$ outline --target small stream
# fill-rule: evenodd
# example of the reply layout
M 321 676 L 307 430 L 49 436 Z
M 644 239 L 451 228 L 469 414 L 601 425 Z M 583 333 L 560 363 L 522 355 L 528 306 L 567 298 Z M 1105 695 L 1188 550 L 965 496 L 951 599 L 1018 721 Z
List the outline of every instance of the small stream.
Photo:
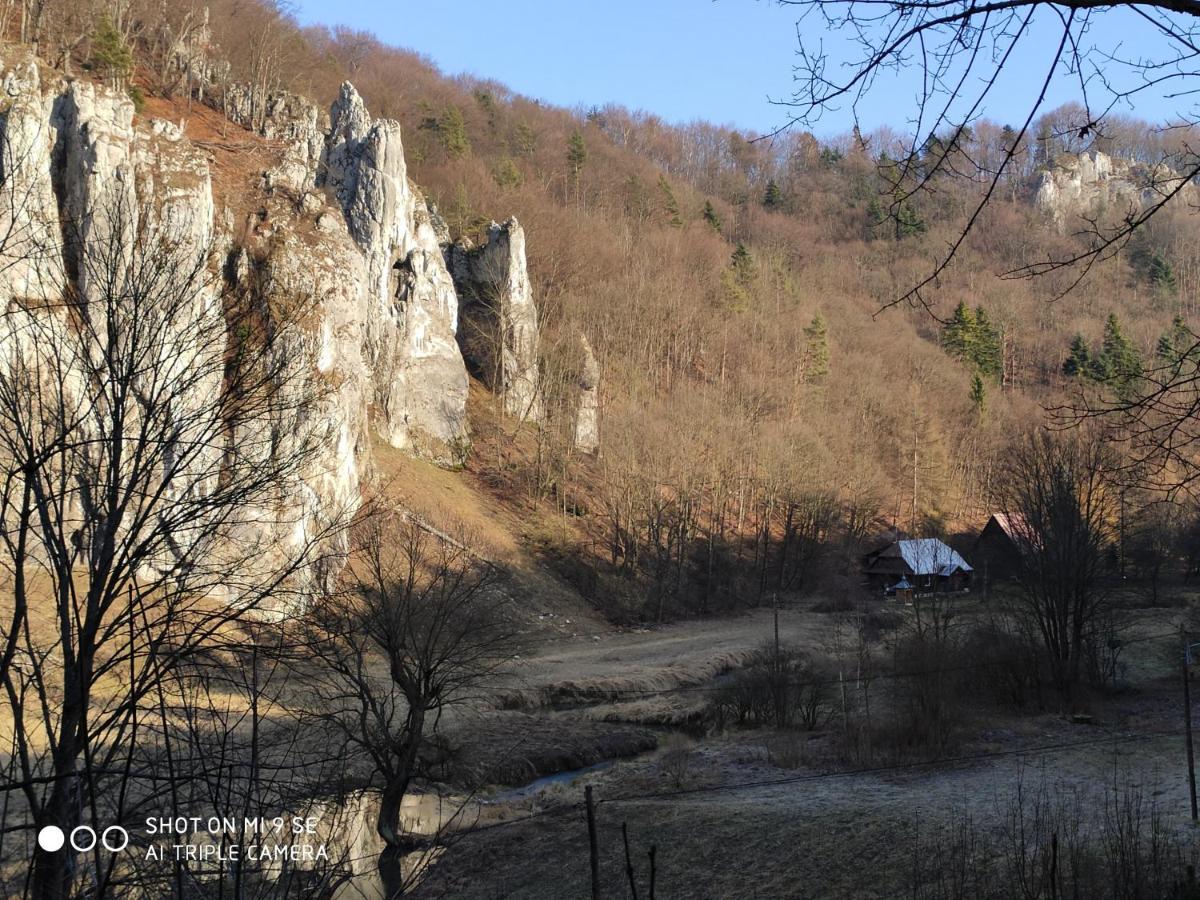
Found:
M 605 770 L 613 765 L 614 760 L 604 760 L 587 767 L 565 771 L 541 777 L 525 785 L 500 791 L 488 798 L 489 802 L 497 803 L 518 802 L 531 799 L 543 790 L 555 784 L 567 785 L 587 774 Z

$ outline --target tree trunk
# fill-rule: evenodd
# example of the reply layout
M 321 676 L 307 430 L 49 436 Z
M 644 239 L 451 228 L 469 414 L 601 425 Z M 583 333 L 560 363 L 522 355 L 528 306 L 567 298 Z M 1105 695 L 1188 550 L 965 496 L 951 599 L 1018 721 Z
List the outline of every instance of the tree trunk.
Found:
M 389 900 L 404 894 L 405 883 L 402 867 L 403 856 L 414 848 L 414 842 L 405 838 L 401 821 L 402 804 L 411 780 L 424 731 L 425 708 L 411 701 L 405 725 L 406 740 L 396 755 L 396 767 L 387 779 L 381 795 L 376 830 L 386 846 L 380 856 L 379 869 L 385 897 Z
M 72 763 L 69 773 L 59 770 L 60 776 L 51 792 L 38 825 L 39 830 L 48 825 L 56 825 L 62 829 L 68 842 L 57 851 L 47 851 L 38 846 L 35 850 L 32 866 L 32 896 L 38 900 L 68 900 L 71 895 L 75 857 L 75 853 L 70 844 L 70 836 L 73 829 L 78 823 L 78 781 Z
M 402 803 L 407 790 L 408 778 L 391 781 L 386 785 L 381 795 L 376 831 L 386 844 L 379 858 L 379 872 L 383 889 L 383 896 L 388 900 L 401 896 L 404 892 L 404 881 L 402 865 L 404 850 L 402 838 L 401 815 Z

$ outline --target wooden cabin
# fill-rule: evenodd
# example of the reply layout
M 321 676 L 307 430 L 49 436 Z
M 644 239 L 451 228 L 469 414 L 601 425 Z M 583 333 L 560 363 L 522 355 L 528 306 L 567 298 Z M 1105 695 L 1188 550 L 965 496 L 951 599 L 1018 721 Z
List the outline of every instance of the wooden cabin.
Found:
M 974 545 L 972 555 L 979 572 L 987 584 L 1003 583 L 1015 577 L 1021 558 L 1020 547 L 1022 540 L 1022 519 L 1016 515 L 1004 513 L 994 513 L 989 518 Z
M 969 590 L 973 569 L 962 556 L 942 541 L 933 538 L 893 540 L 865 555 L 863 559 L 863 571 L 867 582 L 873 589 L 890 594 L 911 591 L 912 595 Z

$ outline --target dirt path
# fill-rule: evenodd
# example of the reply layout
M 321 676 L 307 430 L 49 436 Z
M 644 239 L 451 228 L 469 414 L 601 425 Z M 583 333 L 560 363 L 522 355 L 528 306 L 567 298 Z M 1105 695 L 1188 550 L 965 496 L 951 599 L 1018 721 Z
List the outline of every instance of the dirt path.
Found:
M 535 688 L 550 686 L 586 691 L 625 690 L 658 690 L 700 683 L 744 662 L 754 650 L 773 639 L 773 614 L 767 609 L 740 616 L 684 622 L 636 631 L 618 632 L 538 643 L 527 656 L 518 662 L 513 683 Z M 812 650 L 825 646 L 837 625 L 832 616 L 784 609 L 780 614 L 781 640 Z

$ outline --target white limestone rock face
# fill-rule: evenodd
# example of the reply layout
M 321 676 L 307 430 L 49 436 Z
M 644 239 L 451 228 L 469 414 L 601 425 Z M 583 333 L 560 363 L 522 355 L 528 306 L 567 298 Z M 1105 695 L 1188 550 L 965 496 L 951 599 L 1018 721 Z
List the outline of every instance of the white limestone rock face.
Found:
M 234 231 L 227 215 L 217 221 L 207 155 L 194 146 L 174 123 L 134 120 L 133 105 L 123 93 L 83 81 L 44 83 L 33 57 L 0 60 L 0 133 L 7 163 L 0 192 L 1 251 L 13 265 L 0 266 L 0 302 L 7 311 L 0 334 L 0 365 L 48 352 L 67 372 L 62 389 L 84 397 L 89 381 L 72 373 L 86 371 L 105 349 L 103 327 L 86 336 L 77 325 L 113 308 L 111 287 L 133 283 L 127 316 L 154 320 L 156 289 L 177 303 L 156 327 L 156 386 L 187 385 L 174 394 L 167 415 L 181 422 L 175 438 L 183 447 L 191 434 L 225 434 L 230 427 L 261 453 L 287 454 L 292 443 L 315 436 L 304 466 L 257 500 L 257 509 L 239 511 L 241 534 L 224 549 L 182 525 L 174 534 L 175 547 L 148 562 L 150 568 L 171 564 L 170 554 L 195 554 L 201 545 L 212 562 L 245 555 L 246 547 L 262 547 L 264 567 L 315 547 L 321 563 L 302 568 L 294 600 L 323 589 L 341 564 L 346 534 L 338 528 L 360 503 L 360 483 L 369 464 L 367 414 L 374 385 L 363 355 L 368 287 L 366 258 L 344 228 L 340 211 L 329 209 L 319 196 L 263 197 L 265 222 L 247 232 L 241 265 L 224 266 Z M 298 411 L 290 421 L 217 422 L 204 419 L 225 408 L 218 401 L 231 326 L 227 319 L 226 290 L 250 296 L 277 336 L 272 352 L 283 362 L 282 405 Z M 167 475 L 167 493 L 204 494 L 209 474 L 223 470 L 220 442 L 199 438 L 212 445 L 212 456 L 193 455 Z M 305 111 L 291 134 L 310 189 L 324 141 L 315 116 Z M 173 266 L 157 284 L 147 273 L 155 267 Z M 149 268 L 135 246 L 156 247 Z M 81 317 L 66 316 L 64 299 L 84 311 Z M 279 301 L 304 308 L 293 317 Z M 131 240 L 136 229 L 146 240 Z
M 347 82 L 333 105 L 321 180 L 343 210 L 349 233 L 366 258 L 365 356 L 374 373 L 376 429 L 393 446 L 446 465 L 461 462 L 468 445 L 466 406 L 468 376 L 457 343 L 458 301 L 423 195 L 408 181 L 399 124 L 389 120 L 371 121 L 357 92 Z
M 310 99 L 284 91 L 273 91 L 264 95 L 243 84 L 232 84 L 225 88 L 223 110 L 230 120 L 264 137 L 282 142 L 285 148 L 283 162 L 266 174 L 271 186 L 281 186 L 294 192 L 302 192 L 315 184 L 324 148 L 328 121 L 323 111 Z
M 578 394 L 574 435 L 574 443 L 576 448 L 588 453 L 596 453 L 600 448 L 599 410 L 600 406 L 600 367 L 593 350 L 585 335 L 581 332 L 579 336 L 580 348 L 583 361 L 578 383 Z
M 1129 160 L 1114 159 L 1099 151 L 1060 155 L 1053 166 L 1043 173 L 1035 198 L 1037 208 L 1048 214 L 1059 231 L 1084 225 L 1084 219 L 1094 219 L 1108 214 L 1120 217 L 1162 201 L 1180 186 L 1181 178 L 1165 164 L 1149 166 Z M 1180 193 L 1187 200 L 1195 200 L 1195 186 L 1183 185 Z
M 491 223 L 486 242 L 476 249 L 464 240 L 449 248 L 447 252 L 461 304 L 461 342 L 465 354 L 490 389 L 500 396 L 506 414 L 519 419 L 539 422 L 543 417 L 539 362 L 539 338 L 538 319 L 527 270 L 524 230 L 514 216 L 502 224 Z
M 38 66 L 33 56 L 25 55 L 4 73 L 1 84 L 0 145 L 6 171 L 0 198 L 0 297 L 25 299 L 39 306 L 61 297 L 65 284 L 62 237 L 51 175 L 51 153 L 56 140 L 55 130 L 51 123 L 50 99 L 44 95 Z
M 80 294 L 89 302 L 96 300 L 95 279 L 107 277 L 100 269 L 109 269 L 115 262 L 104 258 L 109 248 L 124 247 L 138 227 L 140 211 L 136 194 L 133 166 L 134 135 L 132 102 L 124 94 L 86 82 L 72 82 L 54 102 L 54 121 L 58 138 L 54 153 L 52 176 L 58 186 L 67 266 L 75 277 Z
M 366 283 L 365 263 L 342 225 L 317 229 L 316 217 L 297 212 L 289 203 L 271 202 L 267 205 L 269 226 L 250 230 L 239 264 L 241 279 L 264 309 L 292 308 L 278 320 L 279 331 L 272 345 L 272 366 L 280 371 L 282 396 L 280 420 L 257 425 L 272 431 L 282 453 L 297 451 L 310 459 L 281 495 L 276 509 L 260 511 L 260 517 L 274 527 L 281 555 L 294 557 L 315 543 L 323 545 L 325 558 L 310 570 L 311 592 L 327 591 L 348 547 L 348 534 L 342 527 L 358 508 L 362 483 L 371 464 L 367 412 L 372 390 L 371 373 L 362 356 L 363 334 L 362 296 Z

